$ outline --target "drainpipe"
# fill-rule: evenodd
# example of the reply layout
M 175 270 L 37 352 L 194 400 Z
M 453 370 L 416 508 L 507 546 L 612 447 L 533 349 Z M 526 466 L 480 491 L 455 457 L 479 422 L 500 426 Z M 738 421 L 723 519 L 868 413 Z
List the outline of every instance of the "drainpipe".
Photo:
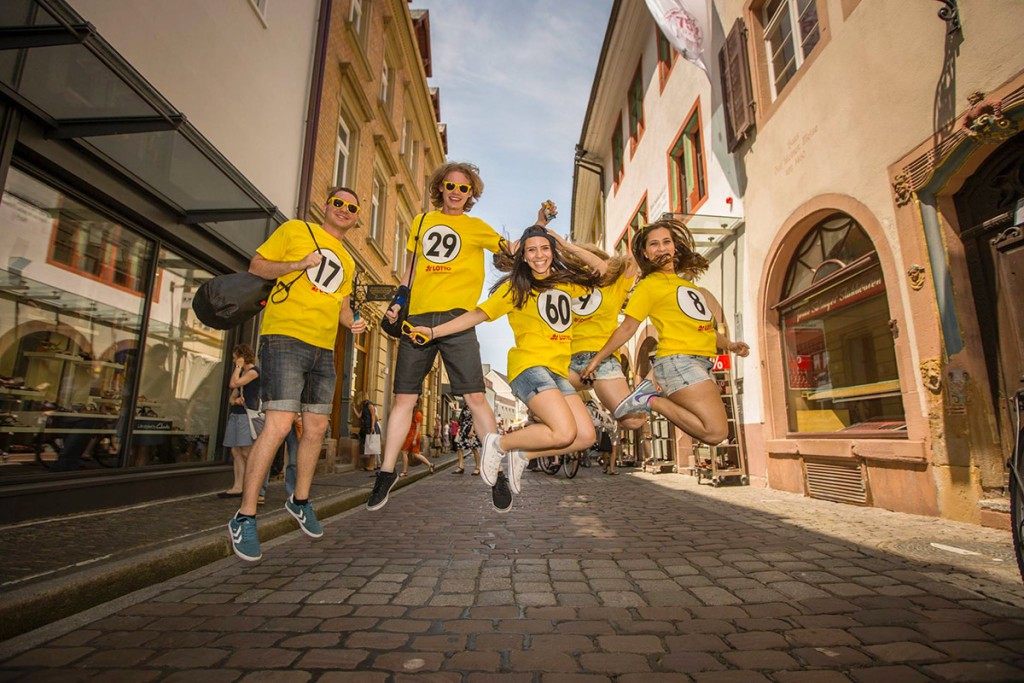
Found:
M 330 22 L 333 0 L 321 0 L 313 67 L 310 86 L 303 156 L 300 172 L 300 179 L 296 217 L 303 220 L 309 218 L 310 197 L 320 112 L 320 107 L 330 31 Z

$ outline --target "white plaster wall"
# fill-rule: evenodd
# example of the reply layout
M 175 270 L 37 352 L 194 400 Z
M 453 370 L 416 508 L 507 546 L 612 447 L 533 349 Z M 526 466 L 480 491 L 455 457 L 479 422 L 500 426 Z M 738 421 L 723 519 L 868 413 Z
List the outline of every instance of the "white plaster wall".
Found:
M 298 185 L 318 12 L 318 0 L 267 0 L 265 25 L 248 0 L 69 0 L 76 11 L 95 26 L 99 33 L 178 109 L 208 140 L 287 216 L 294 215 L 298 202 Z

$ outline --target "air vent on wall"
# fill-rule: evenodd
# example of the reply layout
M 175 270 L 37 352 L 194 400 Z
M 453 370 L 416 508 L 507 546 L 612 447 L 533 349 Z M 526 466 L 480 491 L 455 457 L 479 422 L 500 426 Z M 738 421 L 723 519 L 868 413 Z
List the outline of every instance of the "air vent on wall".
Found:
M 861 466 L 855 463 L 848 464 L 833 462 L 817 462 L 805 460 L 807 490 L 810 497 L 851 504 L 866 505 L 868 501 L 867 491 Z

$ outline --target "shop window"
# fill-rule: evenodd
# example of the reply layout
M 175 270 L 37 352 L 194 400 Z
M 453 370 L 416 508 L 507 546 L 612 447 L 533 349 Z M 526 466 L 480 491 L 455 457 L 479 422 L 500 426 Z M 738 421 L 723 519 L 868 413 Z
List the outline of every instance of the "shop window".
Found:
M 776 307 L 780 315 L 784 357 L 788 424 L 791 433 L 840 433 L 861 436 L 905 436 L 906 424 L 883 275 L 872 243 L 861 227 L 851 217 L 838 213 L 816 225 L 799 246 L 787 272 L 782 301 Z
M 624 171 L 624 148 L 621 115 L 617 113 L 611 140 L 612 158 L 613 182 L 616 186 L 620 182 Z
M 96 216 L 90 211 L 68 206 L 61 209 L 58 219 L 54 221 L 48 259 L 49 263 L 89 278 L 141 296 L 146 290 L 147 245 L 121 226 L 106 220 L 96 220 Z
M 678 57 L 678 53 L 660 29 L 656 28 L 657 41 L 659 84 L 660 90 L 663 90 L 668 80 L 669 75 Z
M 761 8 L 762 36 L 766 55 L 773 101 L 783 90 L 802 65 L 821 38 L 816 0 L 769 0 Z
M 644 93 L 642 74 L 642 60 L 637 67 L 628 91 L 628 115 L 631 152 L 634 151 L 645 129 L 643 101 Z
M 680 131 L 669 153 L 669 187 L 671 195 L 670 201 L 674 211 L 682 213 L 691 213 L 703 202 L 707 195 L 706 168 L 700 112 L 700 104 L 698 100 Z

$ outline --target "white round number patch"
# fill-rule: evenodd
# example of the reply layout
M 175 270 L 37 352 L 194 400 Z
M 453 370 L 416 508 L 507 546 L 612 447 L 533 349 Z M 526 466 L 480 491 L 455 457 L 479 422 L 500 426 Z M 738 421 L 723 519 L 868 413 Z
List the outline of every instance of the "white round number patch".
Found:
M 422 237 L 423 254 L 426 259 L 432 263 L 441 264 L 447 263 L 454 259 L 459 253 L 461 248 L 461 239 L 459 234 L 450 227 L 442 225 L 436 225 L 427 230 Z
M 595 313 L 601 305 L 603 298 L 601 291 L 596 288 L 589 293 L 579 297 L 572 299 L 572 310 L 574 315 L 578 317 L 586 317 Z
M 538 297 L 538 310 L 541 318 L 555 331 L 561 333 L 568 329 L 572 321 L 571 297 L 566 292 L 559 290 L 548 290 L 541 293 Z
M 323 257 L 320 264 L 306 269 L 306 274 L 317 288 L 326 293 L 334 293 L 338 291 L 345 279 L 344 268 L 338 255 L 329 249 L 320 249 Z
M 703 321 L 707 321 L 712 319 L 713 315 L 702 294 L 697 290 L 693 288 L 682 286 L 677 287 L 677 300 L 681 311 L 689 317 L 696 320 Z

